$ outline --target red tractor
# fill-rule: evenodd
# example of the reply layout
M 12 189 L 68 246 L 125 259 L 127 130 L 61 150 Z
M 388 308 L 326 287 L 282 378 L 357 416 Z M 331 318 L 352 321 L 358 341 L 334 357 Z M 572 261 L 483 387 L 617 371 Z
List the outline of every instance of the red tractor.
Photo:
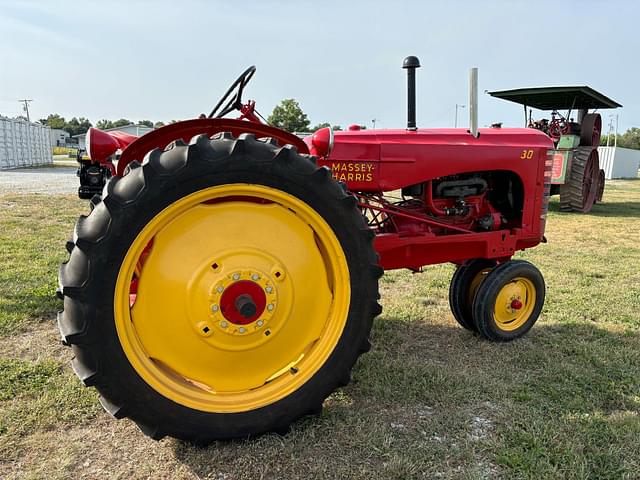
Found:
M 538 245 L 543 239 L 550 184 L 553 142 L 544 133 L 531 129 L 478 129 L 473 102 L 471 129 L 417 129 L 415 122 L 415 70 L 420 66 L 417 57 L 407 57 L 409 118 L 407 129 L 333 132 L 327 127 L 304 139 L 260 122 L 253 101 L 242 102 L 242 93 L 256 68 L 250 67 L 236 81 L 208 117 L 174 123 L 137 138 L 89 130 L 88 153 L 95 165 L 113 172 L 102 193 L 91 198 L 91 214 L 80 217 L 67 247 L 71 257 L 59 269 L 59 293 L 65 304 L 57 319 L 63 342 L 74 350 L 73 369 L 85 384 L 99 389 L 101 405 L 116 418 L 129 417 L 155 440 L 167 435 L 200 443 L 285 430 L 298 418 L 320 411 L 326 397 L 349 382 L 351 370 L 359 355 L 371 348 L 368 340 L 373 318 L 381 313 L 377 282 L 385 269 L 406 268 L 416 272 L 426 265 L 452 261 L 457 267 L 450 286 L 450 305 L 458 323 L 490 341 L 509 341 L 525 335 L 537 319 L 544 304 L 545 288 L 542 274 L 529 262 L 511 259 L 515 252 Z M 239 119 L 222 118 L 239 109 Z M 478 99 L 475 82 L 471 99 Z

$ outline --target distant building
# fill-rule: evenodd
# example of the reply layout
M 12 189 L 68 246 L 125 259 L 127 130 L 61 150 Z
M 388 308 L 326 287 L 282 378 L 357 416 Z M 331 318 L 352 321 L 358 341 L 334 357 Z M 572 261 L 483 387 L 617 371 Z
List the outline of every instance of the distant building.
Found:
M 102 130 L 106 132 L 118 131 L 132 135 L 141 136 L 155 129 L 146 125 L 134 124 L 130 124 L 120 127 L 118 127 Z M 79 149 L 86 149 L 86 134 L 79 134 L 72 137 L 78 144 Z
M 68 142 L 70 138 L 70 134 L 66 131 L 61 129 L 51 129 L 50 131 L 51 147 L 64 147 Z

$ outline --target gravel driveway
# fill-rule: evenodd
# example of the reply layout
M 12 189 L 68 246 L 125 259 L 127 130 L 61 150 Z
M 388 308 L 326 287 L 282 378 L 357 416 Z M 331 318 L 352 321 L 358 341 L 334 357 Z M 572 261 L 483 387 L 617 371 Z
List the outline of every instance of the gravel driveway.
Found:
M 76 174 L 76 168 L 70 167 L 58 167 L 52 168 L 16 169 L 17 170 L 0 171 L 0 194 L 23 193 L 56 194 L 77 194 L 79 184 L 79 180 Z

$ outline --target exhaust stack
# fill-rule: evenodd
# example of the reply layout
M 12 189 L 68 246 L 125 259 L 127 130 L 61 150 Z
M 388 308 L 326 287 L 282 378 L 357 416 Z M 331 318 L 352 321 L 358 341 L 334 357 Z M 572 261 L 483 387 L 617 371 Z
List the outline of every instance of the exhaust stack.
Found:
M 421 66 L 418 58 L 414 56 L 409 56 L 404 59 L 402 68 L 407 70 L 407 96 L 408 100 L 407 123 L 407 130 L 412 131 L 417 130 L 416 123 L 416 105 L 415 82 L 415 70 Z
M 470 126 L 469 131 L 474 138 L 478 138 L 479 134 L 478 131 L 478 67 L 470 68 L 469 81 L 469 104 Z

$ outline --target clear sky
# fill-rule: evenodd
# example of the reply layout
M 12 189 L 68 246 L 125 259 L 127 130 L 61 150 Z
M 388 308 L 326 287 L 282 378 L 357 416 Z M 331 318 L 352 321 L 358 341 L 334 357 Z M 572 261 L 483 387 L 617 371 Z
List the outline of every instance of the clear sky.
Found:
M 404 127 L 406 120 L 406 77 L 400 66 L 405 55 L 417 55 L 422 64 L 417 77 L 417 118 L 419 127 L 453 126 L 455 104 L 467 104 L 469 67 L 479 67 L 480 126 L 503 120 L 507 126 L 522 126 L 522 107 L 484 95 L 484 90 L 544 85 L 589 85 L 625 105 L 623 109 L 602 112 L 605 125 L 610 113 L 619 113 L 619 132 L 640 124 L 640 1 L 543 1 L 330 1 L 199 1 L 195 0 L 151 1 L 0 1 L 0 114 L 11 116 L 21 114 L 18 98 L 32 98 L 31 115 L 35 120 L 55 111 L 65 117 L 86 116 L 94 123 L 101 118 L 163 121 L 191 118 L 209 110 L 232 81 L 248 65 L 255 64 L 258 70 L 247 91 L 265 117 L 282 98 L 296 98 L 313 124 L 326 121 L 344 126 L 353 123 L 370 124 L 375 117 L 378 127 Z M 468 124 L 466 108 L 459 110 L 459 126 Z

